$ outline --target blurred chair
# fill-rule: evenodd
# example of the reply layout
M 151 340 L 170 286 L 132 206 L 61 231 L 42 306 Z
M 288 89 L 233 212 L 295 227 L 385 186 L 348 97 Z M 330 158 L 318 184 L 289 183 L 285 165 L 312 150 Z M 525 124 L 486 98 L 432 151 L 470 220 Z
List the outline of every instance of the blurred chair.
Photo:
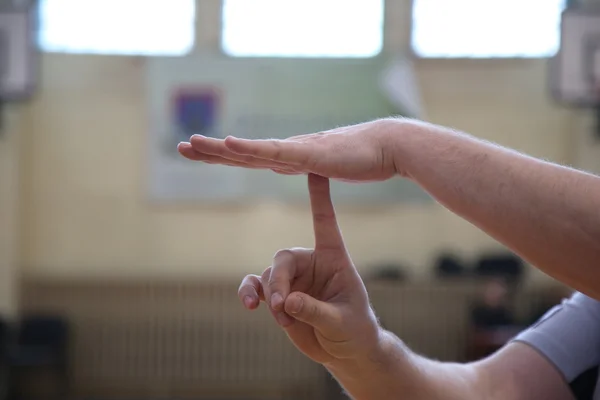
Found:
M 530 314 L 526 317 L 525 324 L 529 326 L 535 323 L 539 320 L 548 312 L 553 308 L 558 305 L 564 300 L 572 296 L 574 290 L 564 285 L 558 283 L 545 288 L 542 293 Z
M 344 394 L 344 390 L 337 381 L 323 366 L 323 371 L 325 384 L 321 399 L 334 400 L 348 400 L 349 398 Z
M 439 279 L 456 278 L 465 278 L 468 274 L 468 269 L 464 262 L 458 257 L 452 254 L 448 253 L 442 253 L 436 260 L 433 268 L 435 277 Z
M 509 287 L 504 279 L 498 278 L 491 279 L 482 286 L 481 298 L 476 301 L 471 307 L 469 332 L 467 344 L 467 359 L 470 361 L 478 360 L 492 354 L 503 346 L 520 331 L 520 327 L 516 323 L 516 319 L 510 306 L 509 293 Z
M 16 347 L 10 355 L 11 370 L 15 380 L 14 394 L 16 398 L 25 398 L 29 400 L 36 397 L 67 399 L 69 385 L 68 378 L 68 346 L 69 332 L 67 320 L 59 316 L 41 315 L 39 316 L 29 316 L 22 319 L 17 334 Z M 38 389 L 45 392 L 41 376 L 46 384 L 50 381 L 52 395 L 44 394 L 29 394 L 30 389 Z M 28 393 L 23 393 L 25 388 Z
M 408 279 L 408 275 L 405 267 L 400 264 L 396 263 L 387 263 L 383 264 L 373 265 L 368 276 L 367 275 L 366 280 L 373 282 L 403 282 Z
M 9 389 L 10 376 L 9 357 L 8 357 L 13 337 L 12 332 L 12 326 L 7 320 L 0 318 L 0 400 L 5 400 L 7 397 Z
M 505 327 L 499 327 L 492 329 L 483 329 L 473 328 L 470 330 L 467 344 L 467 361 L 478 361 L 494 353 L 503 347 L 523 329 L 517 326 L 507 326 Z
M 520 281 L 524 274 L 525 270 L 523 261 L 517 256 L 511 253 L 501 253 L 495 254 L 491 253 L 480 257 L 475 266 L 475 276 L 483 278 L 501 277 L 512 283 L 516 283 Z

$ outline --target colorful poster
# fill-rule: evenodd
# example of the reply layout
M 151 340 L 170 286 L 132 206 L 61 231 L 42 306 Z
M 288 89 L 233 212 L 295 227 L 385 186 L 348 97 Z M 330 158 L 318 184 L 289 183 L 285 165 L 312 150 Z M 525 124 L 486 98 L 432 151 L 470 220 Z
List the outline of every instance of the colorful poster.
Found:
M 254 201 L 274 200 L 305 203 L 307 198 L 305 177 L 292 177 L 274 174 L 270 171 L 235 168 L 188 161 L 177 153 L 177 143 L 197 134 L 221 138 L 229 134 L 249 138 L 281 138 L 343 126 L 400 113 L 398 104 L 392 104 L 386 93 L 382 93 L 380 82 L 381 72 L 389 65 L 386 60 L 378 58 L 362 60 L 305 60 L 237 59 L 205 53 L 195 56 L 176 58 L 151 58 L 146 67 L 147 97 L 150 122 L 148 169 L 149 192 L 152 199 L 159 201 L 189 202 L 202 201 L 219 203 L 230 202 L 244 204 Z M 332 190 L 338 203 L 396 203 L 404 201 L 431 201 L 428 195 L 411 182 L 398 179 L 380 183 L 356 185 L 340 182 L 333 182 Z
M 197 134 L 214 137 L 218 136 L 218 123 L 220 103 L 220 99 L 216 90 L 211 88 L 186 88 L 174 90 L 172 101 L 172 125 L 175 129 L 178 141 L 187 141 L 192 135 Z

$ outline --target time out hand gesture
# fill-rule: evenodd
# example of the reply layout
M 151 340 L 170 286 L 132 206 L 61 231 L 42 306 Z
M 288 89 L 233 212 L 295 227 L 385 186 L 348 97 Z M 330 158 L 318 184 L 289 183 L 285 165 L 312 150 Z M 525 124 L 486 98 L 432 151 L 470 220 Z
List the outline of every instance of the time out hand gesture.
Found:
M 261 300 L 265 302 L 276 320 L 299 350 L 315 361 L 324 364 L 338 360 L 364 356 L 378 343 L 379 327 L 370 305 L 365 287 L 346 249 L 336 218 L 330 195 L 329 180 L 311 173 L 308 178 L 315 239 L 315 249 L 292 248 L 278 251 L 273 260 L 272 265 L 260 275 L 250 275 L 245 277 L 239 289 L 239 297 L 245 307 L 251 310 L 259 306 Z

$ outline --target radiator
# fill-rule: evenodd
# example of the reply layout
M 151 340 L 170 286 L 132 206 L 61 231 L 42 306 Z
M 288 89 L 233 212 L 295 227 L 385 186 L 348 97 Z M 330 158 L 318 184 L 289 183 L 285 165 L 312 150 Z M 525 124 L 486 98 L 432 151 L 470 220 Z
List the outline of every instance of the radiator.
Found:
M 268 389 L 274 392 L 273 398 L 287 398 L 281 393 L 303 391 L 317 394 L 327 382 L 327 374 L 323 369 L 300 354 L 276 325 L 264 307 L 250 313 L 243 309 L 237 297 L 237 283 L 167 282 L 57 282 L 43 281 L 26 281 L 22 291 L 22 308 L 24 312 L 54 312 L 67 316 L 72 328 L 72 374 L 73 388 L 79 396 L 106 396 L 119 397 L 152 395 L 152 399 L 180 397 L 201 398 L 202 394 L 246 393 L 244 399 L 250 399 L 248 389 L 257 392 Z M 370 285 L 369 289 L 371 300 L 383 324 L 396 333 L 413 349 L 430 357 L 445 360 L 461 360 L 464 355 L 469 301 L 474 292 L 471 285 L 457 284 Z

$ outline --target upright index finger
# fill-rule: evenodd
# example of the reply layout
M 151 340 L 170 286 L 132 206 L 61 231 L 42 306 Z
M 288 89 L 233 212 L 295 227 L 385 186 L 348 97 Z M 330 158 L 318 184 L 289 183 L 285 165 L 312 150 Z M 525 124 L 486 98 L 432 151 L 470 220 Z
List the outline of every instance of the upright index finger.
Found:
M 342 234 L 337 222 L 334 208 L 331 197 L 329 179 L 313 174 L 309 174 L 308 181 L 315 239 L 315 248 L 326 249 L 344 249 L 344 244 Z
M 261 140 L 243 139 L 229 136 L 225 140 L 225 144 L 228 149 L 235 153 L 243 155 L 249 155 L 263 159 L 296 165 L 307 165 L 313 154 L 312 145 L 309 143 L 300 142 L 289 140 L 283 140 L 271 139 Z

